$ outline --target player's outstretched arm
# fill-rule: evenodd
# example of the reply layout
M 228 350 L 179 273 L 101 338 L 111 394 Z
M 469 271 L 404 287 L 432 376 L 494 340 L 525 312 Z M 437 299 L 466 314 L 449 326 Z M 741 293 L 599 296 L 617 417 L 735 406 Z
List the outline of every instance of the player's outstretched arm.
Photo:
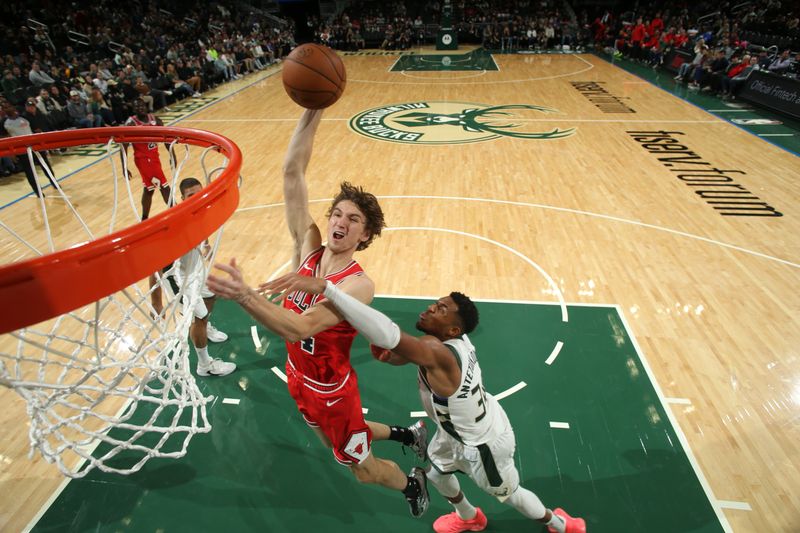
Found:
M 391 350 L 385 349 L 371 344 L 370 347 L 371 352 L 374 358 L 379 361 L 385 363 L 395 366 L 401 366 L 410 363 L 409 360 L 392 352 Z
M 315 305 L 301 315 L 273 303 L 260 295 L 245 282 L 241 271 L 234 258 L 228 264 L 215 264 L 215 268 L 227 273 L 228 277 L 209 275 L 207 279 L 207 287 L 218 296 L 236 301 L 255 319 L 269 329 L 289 342 L 296 342 L 310 337 L 341 322 L 344 318 L 330 303 L 324 302 Z M 371 282 L 367 279 L 358 284 L 351 288 L 357 298 L 371 299 L 373 290 Z
M 308 193 L 305 178 L 305 174 L 313 149 L 314 138 L 320 122 L 322 114 L 321 110 L 305 110 L 299 121 L 289 144 L 283 167 L 285 208 L 287 223 L 294 242 L 293 268 L 297 268 L 302 257 L 319 247 L 322 241 L 319 229 L 314 222 L 308 208 Z
M 342 290 L 330 282 L 323 279 L 304 276 L 292 273 L 262 285 L 260 289 L 265 292 L 286 294 L 298 290 L 315 294 L 323 294 L 355 329 L 359 331 L 371 344 L 388 350 L 412 363 L 428 368 L 436 367 L 441 358 L 451 359 L 447 349 L 437 338 L 429 336 L 416 337 L 403 332 L 390 318 Z

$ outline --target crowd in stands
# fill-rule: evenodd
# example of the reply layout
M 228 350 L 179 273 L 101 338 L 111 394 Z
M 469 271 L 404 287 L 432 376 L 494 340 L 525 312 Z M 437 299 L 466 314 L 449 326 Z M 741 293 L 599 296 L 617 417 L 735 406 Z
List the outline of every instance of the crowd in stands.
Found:
M 557 46 L 576 44 L 581 37 L 588 34 L 588 29 L 579 28 L 574 19 L 556 7 L 562 3 L 554 0 L 535 1 L 527 0 L 457 0 L 452 3 L 452 23 L 458 34 L 458 42 L 466 44 L 480 44 L 488 49 L 500 51 L 551 49 Z M 314 41 L 339 49 L 355 51 L 366 47 L 388 50 L 402 50 L 433 43 L 442 19 L 442 2 L 401 1 L 387 2 L 372 0 L 359 0 L 350 3 L 342 14 L 324 20 L 314 17 L 308 22 L 314 31 Z
M 747 65 L 739 67 L 745 55 L 761 54 L 758 68 L 766 68 L 760 48 L 769 49 L 766 55 L 772 59 L 772 71 L 790 73 L 796 70 L 796 59 L 781 57 L 789 49 L 800 50 L 800 32 L 798 14 L 781 5 L 780 0 L 757 0 L 737 3 L 706 1 L 690 4 L 676 2 L 672 9 L 669 2 L 636 2 L 636 10 L 621 9 L 615 13 L 607 11 L 595 16 L 584 9 L 576 15 L 566 2 L 551 0 L 453 0 L 453 19 L 460 44 L 479 44 L 492 51 L 561 50 L 605 49 L 617 55 L 659 66 L 670 49 L 682 48 L 691 53 L 701 36 L 710 50 L 723 47 L 729 67 L 737 66 L 732 77 L 741 76 Z M 365 47 L 398 50 L 433 43 L 442 17 L 441 2 L 357 0 L 349 3 L 342 13 L 322 19 L 313 16 L 308 22 L 316 41 L 341 50 L 358 50 Z M 722 93 L 729 84 L 714 82 L 713 86 L 702 71 L 692 72 L 686 82 L 692 82 L 691 75 L 699 78 L 690 87 L 709 87 Z M 711 58 L 701 70 L 710 69 Z
M 422 46 L 430 36 L 426 32 L 426 24 L 439 23 L 439 3 L 404 1 L 385 2 L 364 0 L 357 0 L 350 3 L 342 13 L 322 19 L 312 15 L 308 23 L 313 30 L 315 41 L 333 48 L 348 51 L 355 51 L 367 48 L 378 48 L 386 50 L 405 50 L 413 46 Z
M 121 3 L 104 0 L 74 2 L 69 10 L 56 9 L 52 1 L 33 1 L 4 3 L 0 9 L 0 65 L 3 73 L 0 83 L 0 126 L 7 124 L 9 106 L 20 113 L 12 121 L 26 120 L 33 132 L 121 125 L 132 113 L 132 103 L 138 99 L 144 100 L 150 111 L 165 109 L 184 98 L 201 96 L 202 92 L 228 81 L 265 68 L 288 54 L 294 44 L 291 22 L 284 26 L 274 20 L 252 12 L 197 2 L 182 14 L 175 14 L 164 9 L 171 4 L 145 1 Z M 0 176 L 16 169 L 7 159 L 0 163 Z M 1 127 L 0 134 L 20 134 L 21 129 Z
M 800 33 L 798 13 L 783 9 L 779 0 L 761 0 L 737 5 L 700 3 L 690 8 L 667 10 L 661 2 L 616 15 L 606 11 L 591 20 L 586 12 L 581 13 L 579 22 L 591 29 L 592 38 L 597 48 L 617 57 L 624 57 L 647 64 L 656 69 L 661 68 L 671 52 L 677 51 L 688 60 L 681 64 L 674 79 L 679 83 L 686 83 L 689 89 L 710 92 L 727 99 L 735 98 L 737 90 L 753 70 L 765 70 L 778 75 L 784 75 L 797 78 L 800 73 L 800 52 L 792 53 L 791 49 L 800 50 Z
M 507 0 L 491 2 L 484 0 L 472 0 L 459 3 L 464 16 L 457 25 L 460 43 L 479 43 L 487 49 L 504 51 L 560 49 L 564 46 L 575 49 L 584 43 L 587 30 L 578 26 L 574 18 L 563 7 L 564 3 L 555 1 Z
M 15 121 L 26 121 L 33 132 L 123 124 L 132 113 L 132 102 L 142 98 L 150 111 L 167 108 L 181 99 L 200 96 L 205 90 L 276 63 L 294 47 L 295 29 L 290 19 L 283 21 L 256 9 L 202 2 L 143 0 L 116 3 L 111 0 L 75 0 L 67 11 L 51 0 L 10 1 L 0 5 L 0 125 L 12 120 L 0 134 L 20 134 Z M 773 0 L 730 3 L 705 0 L 692 4 L 639 0 L 631 9 L 592 12 L 584 8 L 577 14 L 562 0 L 453 0 L 452 21 L 460 43 L 479 44 L 493 51 L 518 51 L 592 48 L 660 68 L 668 53 L 679 48 L 688 59 L 674 78 L 693 89 L 715 92 L 729 99 L 753 69 L 798 76 L 800 43 L 800 23 L 797 10 Z M 444 4 L 438 0 L 352 0 L 335 15 L 309 17 L 306 28 L 316 42 L 344 51 L 371 48 L 401 50 L 432 43 L 442 20 Z M 12 171 L 14 166 L 6 160 L 0 161 L 0 175 Z M 18 113 L 11 119 L 8 106 Z

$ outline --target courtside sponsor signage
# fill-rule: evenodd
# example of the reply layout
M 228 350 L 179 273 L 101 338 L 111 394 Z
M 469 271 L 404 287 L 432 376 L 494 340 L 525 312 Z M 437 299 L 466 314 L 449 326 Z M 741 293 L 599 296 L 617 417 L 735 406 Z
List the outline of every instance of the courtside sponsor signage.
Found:
M 740 177 L 746 175 L 744 171 L 736 169 L 723 169 L 705 160 L 687 146 L 685 137 L 680 138 L 676 136 L 686 136 L 683 131 L 627 131 L 631 138 L 651 154 L 679 180 L 689 187 L 694 188 L 694 193 L 724 216 L 742 216 L 783 217 L 780 212 L 736 181 Z
M 604 82 L 571 81 L 571 85 L 599 109 L 604 113 L 635 113 L 637 112 L 626 104 L 627 97 L 619 97 L 613 94 L 603 86 Z

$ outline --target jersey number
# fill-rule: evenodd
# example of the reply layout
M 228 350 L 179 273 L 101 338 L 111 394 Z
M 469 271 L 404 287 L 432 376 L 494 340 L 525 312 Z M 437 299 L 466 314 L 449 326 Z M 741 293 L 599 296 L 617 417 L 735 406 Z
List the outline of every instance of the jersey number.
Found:
M 301 349 L 305 352 L 313 355 L 314 353 L 315 341 L 314 337 L 308 337 L 310 338 L 303 339 L 300 344 Z
M 486 412 L 485 391 L 479 382 L 471 391 L 472 395 L 479 394 L 478 403 L 478 407 L 482 409 L 482 413 L 474 419 L 476 423 L 485 418 Z

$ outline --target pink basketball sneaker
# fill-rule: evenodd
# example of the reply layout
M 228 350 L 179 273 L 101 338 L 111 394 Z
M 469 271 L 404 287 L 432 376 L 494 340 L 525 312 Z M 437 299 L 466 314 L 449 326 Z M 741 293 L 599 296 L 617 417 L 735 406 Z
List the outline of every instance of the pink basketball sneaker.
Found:
M 572 517 L 561 508 L 557 508 L 552 512 L 564 520 L 566 525 L 565 529 L 566 533 L 586 533 L 586 527 L 585 522 L 582 518 Z M 549 533 L 558 533 L 556 529 L 548 526 Z
M 477 513 L 475 517 L 469 520 L 465 520 L 459 517 L 456 512 L 441 516 L 433 523 L 433 529 L 438 533 L 458 533 L 466 531 L 481 531 L 486 528 L 488 521 L 485 515 L 480 508 L 476 508 Z

